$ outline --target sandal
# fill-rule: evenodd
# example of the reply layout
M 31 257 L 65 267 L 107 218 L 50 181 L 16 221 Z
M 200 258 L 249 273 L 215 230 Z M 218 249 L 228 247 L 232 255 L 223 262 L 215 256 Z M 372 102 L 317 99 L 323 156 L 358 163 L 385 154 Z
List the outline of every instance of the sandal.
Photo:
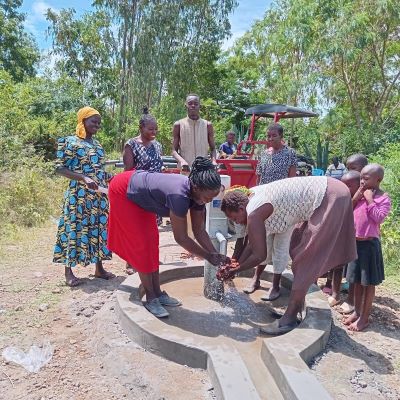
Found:
M 340 300 L 338 300 L 335 298 L 331 296 L 329 296 L 328 299 L 328 303 L 330 307 L 333 307 L 339 304 L 340 302 Z
M 348 314 L 354 311 L 354 305 L 350 305 L 349 303 L 345 302 L 340 306 L 339 311 L 342 312 L 344 314 Z
M 285 325 L 281 326 L 279 324 L 279 320 L 276 320 L 271 323 L 270 323 L 265 326 L 260 328 L 260 333 L 268 335 L 275 336 L 281 335 L 289 332 L 296 328 L 299 324 L 300 323 L 296 320 L 295 322 Z

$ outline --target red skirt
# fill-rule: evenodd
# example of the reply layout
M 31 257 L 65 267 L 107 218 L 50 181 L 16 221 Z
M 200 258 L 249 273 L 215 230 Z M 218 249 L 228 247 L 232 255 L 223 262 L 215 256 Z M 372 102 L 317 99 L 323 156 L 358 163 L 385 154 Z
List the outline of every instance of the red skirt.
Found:
M 159 234 L 156 219 L 156 214 L 146 211 L 131 201 L 127 197 L 127 189 L 131 176 L 136 171 L 126 171 L 113 177 L 109 185 L 109 190 L 108 194 L 109 198 L 110 206 L 108 222 L 108 248 L 127 262 L 139 272 L 144 273 L 151 273 L 159 270 Z

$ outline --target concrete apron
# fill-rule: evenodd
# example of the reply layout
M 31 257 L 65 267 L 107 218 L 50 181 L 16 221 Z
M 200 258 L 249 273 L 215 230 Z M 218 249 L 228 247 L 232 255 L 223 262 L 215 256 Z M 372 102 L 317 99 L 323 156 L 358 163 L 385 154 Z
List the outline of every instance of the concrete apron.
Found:
M 266 317 L 269 303 L 255 304 L 248 313 L 242 313 L 247 320 L 231 314 L 228 318 L 217 302 L 207 315 L 196 311 L 210 305 L 203 303 L 209 300 L 203 298 L 202 287 L 203 265 L 184 268 L 173 266 L 160 268 L 160 281 L 170 294 L 177 297 L 178 286 L 190 285 L 192 296 L 182 297 L 183 306 L 169 309 L 170 317 L 163 319 L 157 319 L 142 306 L 143 291 L 138 274 L 131 275 L 122 283 L 117 292 L 117 311 L 120 323 L 126 334 L 145 349 L 183 365 L 207 370 L 214 387 L 218 399 L 228 400 L 285 399 L 317 399 L 322 400 L 331 398 L 309 369 L 306 363 L 323 350 L 328 340 L 331 327 L 331 312 L 326 300 L 316 285 L 312 287 L 306 297 L 306 315 L 298 328 L 284 335 L 276 337 L 266 337 L 258 334 L 259 325 L 271 320 Z M 282 286 L 290 289 L 293 277 L 290 273 L 283 273 Z M 272 271 L 267 268 L 262 275 L 262 281 L 271 282 Z M 250 298 L 255 301 L 265 292 L 256 291 Z M 206 321 L 209 314 L 213 314 L 218 323 Z M 289 291 L 285 290 L 285 294 L 286 302 Z M 252 271 L 246 271 L 248 276 L 252 276 Z M 235 301 L 240 298 L 236 294 Z

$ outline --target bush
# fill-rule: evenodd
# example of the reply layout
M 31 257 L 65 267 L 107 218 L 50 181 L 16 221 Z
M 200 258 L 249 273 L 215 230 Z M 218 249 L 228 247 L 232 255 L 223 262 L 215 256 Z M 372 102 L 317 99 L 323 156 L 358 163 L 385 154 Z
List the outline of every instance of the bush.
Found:
M 62 180 L 54 176 L 54 167 L 52 163 L 47 163 L 38 157 L 19 160 L 19 164 L 14 171 L 2 171 L 0 181 L 0 219 L 2 223 L 0 226 L 0 236 L 4 235 L 8 229 L 13 228 L 37 226 L 48 220 L 51 215 L 57 214 L 60 208 L 62 196 L 62 187 L 66 186 Z
M 400 143 L 393 143 L 385 146 L 376 154 L 371 158 L 371 162 L 375 162 L 381 164 L 385 169 L 385 176 L 381 187 L 390 195 L 392 203 L 392 211 L 382 226 L 382 245 L 385 262 L 385 269 L 389 282 L 400 282 L 400 211 L 399 207 L 400 203 Z

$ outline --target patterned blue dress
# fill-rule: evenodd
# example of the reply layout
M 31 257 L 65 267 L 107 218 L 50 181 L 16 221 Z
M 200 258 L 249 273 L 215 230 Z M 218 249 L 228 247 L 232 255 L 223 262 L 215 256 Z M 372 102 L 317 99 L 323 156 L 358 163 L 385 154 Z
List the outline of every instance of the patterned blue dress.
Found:
M 107 196 L 89 189 L 82 181 L 70 180 L 68 188 L 65 193 L 62 213 L 59 222 L 53 262 L 63 264 L 67 267 L 73 267 L 79 264 L 83 266 L 103 260 L 110 260 L 112 255 L 107 248 L 107 225 L 109 204 Z M 99 142 L 95 139 L 90 143 L 75 136 L 70 136 L 59 139 L 58 143 L 56 168 L 64 167 L 74 172 L 80 173 L 91 178 L 100 186 L 107 187 L 108 174 L 104 170 L 105 153 Z
M 127 143 L 130 147 L 132 151 L 133 155 L 134 163 L 134 168 L 138 170 L 145 170 L 153 172 L 160 172 L 163 164 L 161 156 L 162 156 L 162 145 L 154 139 L 148 147 L 143 146 L 142 144 L 138 142 L 136 138 L 131 138 Z

